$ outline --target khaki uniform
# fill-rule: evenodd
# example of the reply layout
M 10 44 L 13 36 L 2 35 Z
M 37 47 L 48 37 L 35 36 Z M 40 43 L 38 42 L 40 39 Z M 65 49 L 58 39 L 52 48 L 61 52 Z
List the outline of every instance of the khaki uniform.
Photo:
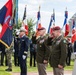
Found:
M 52 67 L 58 67 L 58 64 L 62 65 L 64 68 L 65 65 L 67 53 L 67 43 L 65 39 L 61 36 L 55 39 L 50 43 L 52 47 L 51 51 L 50 56 L 49 62 Z

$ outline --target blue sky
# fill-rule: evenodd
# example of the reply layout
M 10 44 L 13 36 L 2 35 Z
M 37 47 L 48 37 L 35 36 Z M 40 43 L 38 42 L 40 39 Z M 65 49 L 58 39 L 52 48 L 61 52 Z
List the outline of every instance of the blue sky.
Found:
M 55 9 L 55 24 L 60 26 L 61 27 L 62 27 L 64 20 L 64 12 L 66 9 L 67 6 L 68 14 L 68 20 L 73 16 L 76 11 L 76 1 L 74 0 L 19 0 L 19 6 L 18 4 L 19 8 L 19 12 L 18 10 L 19 14 L 18 12 L 19 16 L 20 20 L 21 18 L 21 21 L 23 16 L 25 5 L 27 5 L 27 18 L 31 18 L 35 19 L 36 22 L 37 18 L 37 14 L 39 6 L 40 4 L 41 8 L 40 10 L 41 12 L 41 22 L 42 26 L 44 26 L 47 30 L 50 22 L 51 14 L 53 13 L 53 9 Z M 5 3 L 9 0 L 0 0 L 0 9 Z

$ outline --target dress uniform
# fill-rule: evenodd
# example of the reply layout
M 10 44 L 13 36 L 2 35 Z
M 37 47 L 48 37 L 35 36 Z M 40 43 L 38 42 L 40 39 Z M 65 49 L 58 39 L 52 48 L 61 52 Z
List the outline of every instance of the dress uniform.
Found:
M 47 75 L 46 70 L 46 66 L 48 62 L 49 54 L 49 49 L 46 44 L 46 38 L 47 38 L 45 34 L 45 28 L 43 27 L 36 29 L 38 30 L 38 34 L 40 34 L 40 38 L 38 35 L 37 38 L 35 34 L 35 36 L 32 36 L 32 39 L 33 43 L 37 44 L 37 49 L 36 58 L 37 64 L 39 75 Z
M 54 28 L 53 26 L 53 31 L 49 39 L 49 36 L 48 39 L 48 43 L 46 43 L 52 47 L 51 49 L 49 61 L 50 65 L 53 67 L 53 71 L 54 75 L 64 75 L 64 69 L 66 61 L 67 51 L 67 44 L 66 39 L 62 36 L 60 27 L 59 26 L 55 26 Z
M 28 46 L 28 38 L 25 34 L 25 29 L 20 29 L 20 36 L 19 34 L 20 38 L 19 49 L 19 62 L 20 60 L 19 64 L 20 62 L 21 75 L 27 75 L 27 58 Z

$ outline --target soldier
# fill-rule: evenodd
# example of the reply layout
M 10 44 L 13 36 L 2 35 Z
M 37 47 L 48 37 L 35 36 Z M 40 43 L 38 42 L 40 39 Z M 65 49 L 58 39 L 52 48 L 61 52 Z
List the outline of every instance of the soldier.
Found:
M 67 47 L 67 55 L 66 62 L 67 66 L 70 66 L 71 58 L 71 53 L 73 52 L 72 45 L 70 38 L 68 38 Z
M 14 49 L 13 42 L 10 48 L 6 48 L 6 53 L 7 57 L 8 67 L 5 71 L 12 71 L 12 57 L 13 47 Z
M 5 58 L 5 65 L 7 66 L 8 65 L 7 62 L 7 56 L 5 50 L 5 46 L 1 43 L 0 42 L 0 47 L 2 51 L 1 56 L 1 66 L 4 66 L 3 62 L 4 64 L 4 56 Z
M 14 55 L 14 64 L 15 66 L 19 66 L 19 55 L 18 57 L 19 51 L 19 31 L 17 31 L 15 36 L 14 39 L 14 51 L 13 49 Z
M 46 37 L 47 39 L 46 34 L 46 29 L 43 27 L 37 29 L 38 33 L 37 31 L 38 36 L 34 35 L 33 34 L 32 39 L 33 43 L 37 44 L 37 48 L 36 57 L 37 64 L 39 75 L 47 75 L 46 70 L 46 66 L 48 62 L 49 53 L 49 49 L 46 44 Z
M 27 58 L 28 46 L 28 38 L 25 34 L 26 30 L 23 28 L 20 29 L 20 35 L 19 33 L 20 38 L 19 49 L 19 62 L 20 60 L 19 64 L 20 62 L 21 75 L 27 75 Z
M 53 67 L 53 71 L 54 75 L 64 75 L 64 69 L 66 61 L 67 51 L 67 44 L 66 39 L 62 36 L 61 32 L 61 28 L 58 26 L 54 26 L 56 27 L 53 27 L 52 31 L 53 29 L 53 31 L 50 37 L 48 37 L 48 43 L 47 44 L 51 46 L 52 46 L 52 47 L 49 60 L 50 65 Z
M 0 48 L 2 52 L 1 53 L 1 66 L 4 66 L 3 62 L 4 64 L 4 56 L 5 58 L 5 64 L 7 67 L 7 58 L 5 50 L 5 46 L 1 43 L 0 44 Z

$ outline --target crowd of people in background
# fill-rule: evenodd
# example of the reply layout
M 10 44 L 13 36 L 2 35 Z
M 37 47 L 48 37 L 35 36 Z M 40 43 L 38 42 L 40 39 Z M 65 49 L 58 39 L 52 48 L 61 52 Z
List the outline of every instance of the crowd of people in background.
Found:
M 4 66 L 4 65 L 8 67 L 6 70 L 7 71 L 12 71 L 12 55 L 14 58 L 14 66 L 16 66 L 20 67 L 21 71 L 21 75 L 27 75 L 27 64 L 28 50 L 30 54 L 29 57 L 30 57 L 29 66 L 32 67 L 37 67 L 38 69 L 38 71 L 39 75 L 47 75 L 46 71 L 46 67 L 49 61 L 50 64 L 53 68 L 54 75 L 64 75 L 63 73 L 65 65 L 65 62 L 67 66 L 70 66 L 71 64 L 71 54 L 74 52 L 76 52 L 76 40 L 73 45 L 71 42 L 71 38 L 70 37 L 64 38 L 63 39 L 63 35 L 62 35 L 60 27 L 57 27 L 57 26 L 53 28 L 53 30 L 52 34 L 48 35 L 46 33 L 46 29 L 43 27 L 37 29 L 38 31 L 36 36 L 36 33 L 32 34 L 32 37 L 31 38 L 27 38 L 29 37 L 25 34 L 26 30 L 22 29 L 21 28 L 19 33 L 19 31 L 16 31 L 15 34 L 14 39 L 12 45 L 10 49 L 7 49 L 1 42 L 0 45 L 0 66 Z M 5 61 L 5 65 L 4 63 Z

